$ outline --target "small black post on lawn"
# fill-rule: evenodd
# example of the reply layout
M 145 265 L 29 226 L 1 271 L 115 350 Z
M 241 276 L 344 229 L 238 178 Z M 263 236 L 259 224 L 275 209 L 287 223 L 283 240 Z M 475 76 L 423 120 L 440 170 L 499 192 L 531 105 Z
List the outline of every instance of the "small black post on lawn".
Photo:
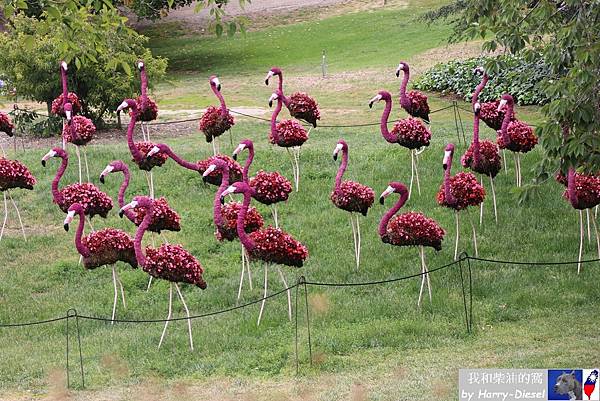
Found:
M 454 119 L 457 136 L 458 143 L 460 144 L 461 142 L 460 134 L 462 130 L 462 136 L 464 144 L 467 145 L 465 133 L 463 124 L 458 105 L 456 100 L 453 100 L 452 105 L 453 110 L 454 114 Z M 460 125 L 460 129 L 459 131 L 459 127 Z
M 300 276 L 297 281 L 295 291 L 295 349 L 296 371 L 296 375 L 299 375 L 299 361 L 298 344 L 299 340 L 298 325 L 298 299 L 299 287 L 302 285 L 304 288 L 304 293 L 306 312 L 306 317 L 308 337 L 309 357 L 310 364 L 312 367 L 312 348 L 310 328 L 309 306 L 308 303 L 308 293 L 306 280 L 304 276 Z
M 470 318 L 468 310 L 465 285 L 464 283 L 463 266 L 463 262 L 469 260 L 468 254 L 466 252 L 462 252 L 459 256 L 458 263 L 460 275 L 462 293 L 464 309 L 466 329 L 468 334 L 471 334 L 471 329 Z
M 79 322 L 79 317 L 76 309 L 71 308 L 67 311 L 66 320 L 66 366 L 67 388 L 71 388 L 70 375 L 69 361 L 70 357 L 70 347 L 69 322 L 71 318 L 75 318 L 75 323 L 77 338 L 77 344 L 79 352 L 79 360 L 80 366 L 81 382 L 82 388 L 85 388 L 85 382 L 83 361 L 82 352 L 80 329 Z

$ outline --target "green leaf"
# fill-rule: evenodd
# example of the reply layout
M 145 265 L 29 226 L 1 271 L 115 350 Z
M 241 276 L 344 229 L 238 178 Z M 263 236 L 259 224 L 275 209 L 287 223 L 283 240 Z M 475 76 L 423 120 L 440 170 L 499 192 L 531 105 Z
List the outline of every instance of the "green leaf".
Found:
M 221 23 L 217 23 L 215 26 L 215 30 L 217 37 L 221 37 L 223 33 L 223 25 Z

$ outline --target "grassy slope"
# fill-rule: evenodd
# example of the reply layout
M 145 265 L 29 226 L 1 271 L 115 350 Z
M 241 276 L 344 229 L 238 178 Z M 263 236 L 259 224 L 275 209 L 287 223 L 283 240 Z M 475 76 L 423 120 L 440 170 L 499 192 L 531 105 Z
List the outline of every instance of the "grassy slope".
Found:
M 335 290 L 311 287 L 313 341 L 318 363 L 310 369 L 303 350 L 303 373 L 319 399 L 346 399 L 352 382 L 362 383 L 373 398 L 382 399 L 454 399 L 455 385 L 435 378 L 433 387 L 422 383 L 429 377 L 453 377 L 458 366 L 521 367 L 580 366 L 599 365 L 598 355 L 585 352 L 598 338 L 586 319 L 594 315 L 599 303 L 596 268 L 588 267 L 577 277 L 572 268 L 523 268 L 477 264 L 475 271 L 476 336 L 464 335 L 461 295 L 456 269 L 432 275 L 434 302 L 417 311 L 415 305 L 419 282 L 414 280 L 383 287 Z M 83 323 L 84 358 L 90 388 L 146 383 L 147 377 L 172 381 L 228 376 L 245 377 L 251 384 L 285 379 L 294 373 L 293 325 L 287 322 L 285 295 L 267 303 L 265 324 L 256 328 L 257 307 L 193 323 L 197 351 L 188 353 L 185 326 L 181 321 L 171 325 L 163 350 L 155 351 L 162 325 L 108 325 L 92 322 Z M 361 224 L 363 231 L 363 268 L 357 273 L 353 268 L 351 233 L 347 215 L 331 206 L 328 197 L 337 166 L 329 157 L 337 138 L 344 137 L 352 147 L 348 177 L 382 191 L 390 180 L 408 181 L 410 173 L 407 150 L 385 144 L 376 127 L 349 130 L 317 129 L 302 152 L 302 187 L 280 211 L 283 227 L 308 245 L 311 256 L 303 271 L 285 270 L 290 283 L 301 273 L 316 281 L 363 281 L 416 273 L 419 264 L 417 249 L 400 249 L 382 244 L 376 234 L 377 223 L 385 208 L 376 204 Z M 0 321 L 27 321 L 64 314 L 67 307 L 77 307 L 80 313 L 107 316 L 113 303 L 109 269 L 87 272 L 78 267 L 71 234 L 61 228 L 63 216 L 50 201 L 49 187 L 57 162 L 43 170 L 38 161 L 46 149 L 34 149 L 19 156 L 40 180 L 35 192 L 15 192 L 32 235 L 25 245 L 15 231 L 0 244 Z M 488 204 L 485 225 L 477 230 L 481 256 L 515 260 L 571 260 L 576 257 L 577 235 L 575 212 L 560 197 L 562 189 L 553 182 L 532 202 L 518 207 L 512 176 L 500 174 L 497 180 L 501 225 L 491 224 Z M 209 290 L 183 289 L 193 314 L 234 305 L 239 273 L 239 243 L 220 244 L 214 239 L 211 215 L 214 188 L 201 185 L 199 178 L 169 163 L 155 174 L 159 194 L 165 195 L 182 216 L 183 232 L 166 236 L 185 245 L 205 265 Z M 1 331 L 0 389 L 41 388 L 52 370 L 64 366 L 64 324 Z M 421 157 L 422 196 L 411 199 L 404 210 L 419 210 L 438 220 L 448 232 L 442 252 L 426 251 L 430 268 L 449 262 L 452 256 L 454 233 L 452 213 L 436 206 L 434 197 L 440 183 L 442 148 L 455 137 L 451 114 L 444 112 L 435 115 L 433 144 Z M 316 93 L 324 111 L 324 122 L 340 121 L 326 110 L 348 108 L 356 121 L 375 120 L 382 108 L 367 113 L 364 103 L 377 87 L 398 85 L 386 70 L 398 60 L 391 56 L 385 63 L 373 55 L 360 62 L 339 58 L 345 69 L 378 66 L 384 73 L 361 82 L 348 78 L 348 89 L 329 82 Z M 222 75 L 232 105 L 269 97 L 269 89 L 249 83 L 246 74 L 259 82 L 272 59 L 285 60 L 285 52 L 252 54 L 253 61 L 242 65 L 229 61 L 220 66 L 231 69 Z M 129 309 L 118 316 L 130 318 L 163 318 L 166 314 L 166 283 L 158 283 L 146 294 L 147 275 L 121 268 Z M 266 145 L 266 125 L 242 120 L 233 130 L 235 141 L 250 136 L 258 146 L 254 169 L 277 170 L 291 176 L 286 153 Z M 113 158 L 129 159 L 124 143 L 89 147 L 90 167 L 95 176 Z M 211 151 L 199 135 L 172 138 L 161 136 L 189 159 L 205 158 Z M 410 53 L 413 44 L 391 41 L 379 45 L 377 36 L 373 41 L 337 42 L 339 49 L 385 49 L 396 45 Z M 308 24 L 303 27 L 362 28 L 349 22 L 364 17 L 350 16 Z M 411 55 L 437 44 L 446 28 L 421 29 L 422 45 Z M 409 21 L 412 10 L 373 12 L 373 16 L 389 22 Z M 243 40 L 249 48 L 262 50 L 270 32 L 257 32 Z M 259 298 L 262 266 L 254 265 L 254 292 L 244 291 L 244 300 Z M 108 220 L 94 223 L 98 227 L 113 226 L 132 231 L 132 226 L 112 214 Z M 177 90 L 190 91 L 189 82 L 205 85 L 203 77 L 176 78 Z M 145 179 L 135 170 L 129 195 L 144 192 Z M 220 41 L 224 54 L 240 52 L 238 41 Z M 120 179 L 112 175 L 104 188 L 114 197 Z M 462 247 L 471 252 L 468 227 L 461 226 Z M 523 158 L 526 172 L 540 156 L 537 150 Z M 181 38 L 167 46 L 164 42 L 156 50 L 168 56 L 168 49 L 185 42 Z M 207 50 L 214 40 L 187 40 Z M 397 31 L 384 37 L 396 37 L 405 31 L 403 24 L 392 25 Z M 269 288 L 282 288 L 274 273 Z M 226 137 L 222 149 L 228 153 L 233 149 Z M 73 165 L 64 180 L 75 181 Z M 170 99 L 163 85 L 158 98 Z M 448 103 L 432 98 L 434 107 Z M 259 399 L 277 399 L 275 392 Z M 295 27 L 274 29 L 294 32 Z M 175 302 L 176 314 L 184 312 Z M 260 208 L 267 220 L 269 210 Z M 595 256 L 590 245 L 587 256 Z

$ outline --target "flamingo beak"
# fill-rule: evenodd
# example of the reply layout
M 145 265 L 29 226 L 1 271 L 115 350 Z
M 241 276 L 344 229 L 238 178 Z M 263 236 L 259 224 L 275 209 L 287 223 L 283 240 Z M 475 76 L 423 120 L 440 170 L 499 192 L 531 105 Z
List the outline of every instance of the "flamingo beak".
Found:
M 140 70 L 141 71 L 144 67 L 144 63 L 141 61 L 140 60 L 137 64 L 138 70 Z
M 215 170 L 217 166 L 213 164 L 212 164 L 208 166 L 208 167 L 204 172 L 202 175 L 203 182 L 205 182 L 207 181 L 207 177 Z
M 385 191 L 383 191 L 379 198 L 379 201 L 381 205 L 384 205 L 384 201 L 386 197 L 395 191 L 393 187 L 389 186 L 388 186 Z
M 160 152 L 160 148 L 157 146 L 153 146 L 148 153 L 147 152 L 146 159 L 147 159 Z
M 101 173 L 99 179 L 102 184 L 106 183 L 105 182 L 105 176 L 110 173 L 114 170 L 114 167 L 111 165 L 109 165 L 105 167 L 105 168 Z
M 479 115 L 481 108 L 481 106 L 479 102 L 477 102 L 474 106 L 474 113 L 477 115 Z
M 269 79 L 275 74 L 271 71 L 270 70 L 267 74 L 267 75 L 265 79 L 265 85 L 269 86 Z
M 119 112 L 123 110 L 128 108 L 129 106 L 127 102 L 125 101 L 123 101 L 118 107 L 116 111 Z
M 497 110 L 498 112 L 502 110 L 505 106 L 507 104 L 507 100 L 503 99 L 501 99 Z
M 404 69 L 404 64 L 402 63 L 401 62 L 396 70 L 396 77 L 399 77 L 400 76 L 400 72 Z
M 56 156 L 56 152 L 54 150 L 50 150 L 46 155 L 44 155 L 41 161 L 42 166 L 45 167 L 46 165 L 46 161 L 50 158 Z
M 67 214 L 66 218 L 65 218 L 63 226 L 64 230 L 68 232 L 69 230 L 69 225 L 72 221 L 74 217 L 75 213 L 75 211 L 69 211 Z
M 223 205 L 225 202 L 224 198 L 228 195 L 235 192 L 235 186 L 231 185 L 225 189 L 221 194 L 220 199 L 221 204 Z
M 212 79 L 212 82 L 216 87 L 218 91 L 221 91 L 221 84 L 218 78 L 216 77 Z
M 372 108 L 374 103 L 380 101 L 382 97 L 380 96 L 382 95 L 376 95 L 376 96 L 372 98 L 369 102 L 369 108 Z
M 449 164 L 449 161 L 451 157 L 451 151 L 445 151 L 444 157 L 443 160 L 443 169 L 446 170 Z
M 243 144 L 239 144 L 233 152 L 232 157 L 234 160 L 238 160 L 237 159 L 238 154 L 244 150 L 245 149 L 245 145 Z
M 334 148 L 333 156 L 333 160 L 336 161 L 337 161 L 338 154 L 342 149 L 342 144 L 337 144 L 335 150 Z
M 72 111 L 70 110 L 65 110 L 66 119 L 68 123 L 71 123 L 72 119 Z
M 135 208 L 138 206 L 138 202 L 134 200 L 134 201 L 131 202 L 123 206 L 119 211 L 119 217 L 122 218 L 123 218 L 124 212 L 127 210 Z
M 68 71 L 68 66 L 66 62 L 64 61 L 61 62 L 61 67 L 65 72 Z
M 273 103 L 273 101 L 278 99 L 278 95 L 274 93 L 273 93 L 269 99 L 269 107 L 272 107 Z

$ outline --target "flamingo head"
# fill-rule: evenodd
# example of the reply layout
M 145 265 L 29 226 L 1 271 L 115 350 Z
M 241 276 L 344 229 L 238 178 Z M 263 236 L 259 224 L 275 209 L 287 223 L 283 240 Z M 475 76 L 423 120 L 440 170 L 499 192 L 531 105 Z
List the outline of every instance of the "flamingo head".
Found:
M 139 71 L 141 71 L 145 70 L 145 66 L 144 61 L 140 59 L 136 63 L 136 67 L 137 67 Z
M 119 160 L 115 160 L 108 164 L 101 173 L 99 178 L 100 182 L 104 184 L 105 182 L 105 176 L 113 172 L 122 171 L 127 171 L 128 169 L 126 164 Z
M 336 145 L 333 152 L 333 160 L 336 161 L 339 153 L 341 151 L 347 152 L 348 148 L 348 147 L 347 143 L 343 140 L 339 140 Z
M 217 76 L 213 75 L 212 75 L 209 80 L 210 85 L 215 88 L 219 91 L 221 91 L 221 84 Z
M 482 66 L 478 66 L 473 69 L 473 73 L 476 75 L 483 75 L 485 74 L 485 70 Z
M 148 159 L 152 157 L 154 155 L 161 152 L 166 152 L 166 151 L 168 147 L 166 144 L 155 144 L 148 152 L 145 157 Z
M 503 94 L 501 97 L 500 102 L 498 107 L 498 111 L 502 111 L 505 106 L 511 107 L 514 105 L 514 101 L 513 97 L 509 94 Z
M 383 91 L 379 91 L 377 95 L 372 98 L 369 102 L 369 108 L 372 108 L 374 103 L 378 102 L 382 100 L 386 101 L 391 101 L 391 95 L 389 92 L 382 90 Z
M 150 197 L 146 196 L 135 196 L 131 202 L 123 206 L 118 212 L 120 217 L 122 218 L 124 214 L 127 210 L 133 209 L 139 206 L 147 209 L 147 213 L 150 212 L 148 208 L 152 207 L 153 201 Z
M 52 157 L 59 157 L 64 159 L 67 158 L 67 154 L 63 149 L 56 147 L 54 148 L 53 148 L 44 155 L 41 161 L 42 166 L 46 167 L 46 161 Z
M 269 82 L 270 78 L 276 75 L 280 77 L 281 77 L 282 73 L 282 70 L 278 67 L 274 67 L 269 70 L 265 79 L 265 85 L 269 85 Z
M 84 211 L 82 205 L 78 203 L 74 203 L 69 207 L 66 218 L 65 219 L 63 225 L 64 230 L 68 232 L 69 230 L 69 226 L 73 219 L 76 213 L 80 213 Z
M 473 106 L 473 108 L 474 114 L 478 116 L 480 112 L 481 108 L 481 104 L 478 102 L 476 102 Z
M 409 68 L 408 64 L 404 62 L 400 62 L 397 69 L 396 70 L 396 76 L 399 77 L 401 71 L 407 73 L 409 72 Z
M 118 112 L 129 109 L 133 112 L 137 112 L 137 104 L 135 100 L 133 99 L 126 99 L 119 105 L 116 111 Z
M 386 189 L 382 193 L 379 198 L 379 201 L 381 205 L 383 205 L 386 197 L 393 193 L 398 193 L 401 195 L 407 194 L 405 195 L 408 196 L 408 190 L 405 185 L 399 182 L 391 182 Z
M 61 72 L 67 72 L 68 70 L 68 66 L 66 62 L 67 61 L 61 60 L 59 64 L 61 69 Z
M 242 141 L 241 141 L 234 151 L 233 150 L 232 158 L 237 161 L 237 158 L 238 154 L 242 152 L 245 149 L 252 149 L 253 147 L 253 143 L 250 139 L 246 139 Z
M 281 91 L 280 90 L 276 90 L 271 96 L 269 99 L 269 107 L 272 107 L 273 103 L 273 101 L 278 100 L 283 98 L 283 95 Z
M 72 105 L 70 101 L 67 101 L 64 105 L 63 107 L 66 118 L 68 124 L 71 124 L 72 120 L 73 109 Z
M 221 204 L 224 204 L 224 200 L 226 196 L 235 193 L 242 193 L 244 194 L 248 193 L 253 194 L 254 190 L 247 183 L 243 182 L 236 182 L 226 188 L 221 194 L 220 198 L 221 202 Z
M 223 171 L 228 170 L 229 167 L 226 161 L 223 160 L 216 157 L 213 161 L 207 168 L 203 173 L 202 176 L 203 182 L 207 181 L 209 175 L 214 171 Z
M 450 165 L 454 152 L 455 147 L 454 144 L 450 143 L 446 146 L 443 161 L 443 167 L 445 171 Z

